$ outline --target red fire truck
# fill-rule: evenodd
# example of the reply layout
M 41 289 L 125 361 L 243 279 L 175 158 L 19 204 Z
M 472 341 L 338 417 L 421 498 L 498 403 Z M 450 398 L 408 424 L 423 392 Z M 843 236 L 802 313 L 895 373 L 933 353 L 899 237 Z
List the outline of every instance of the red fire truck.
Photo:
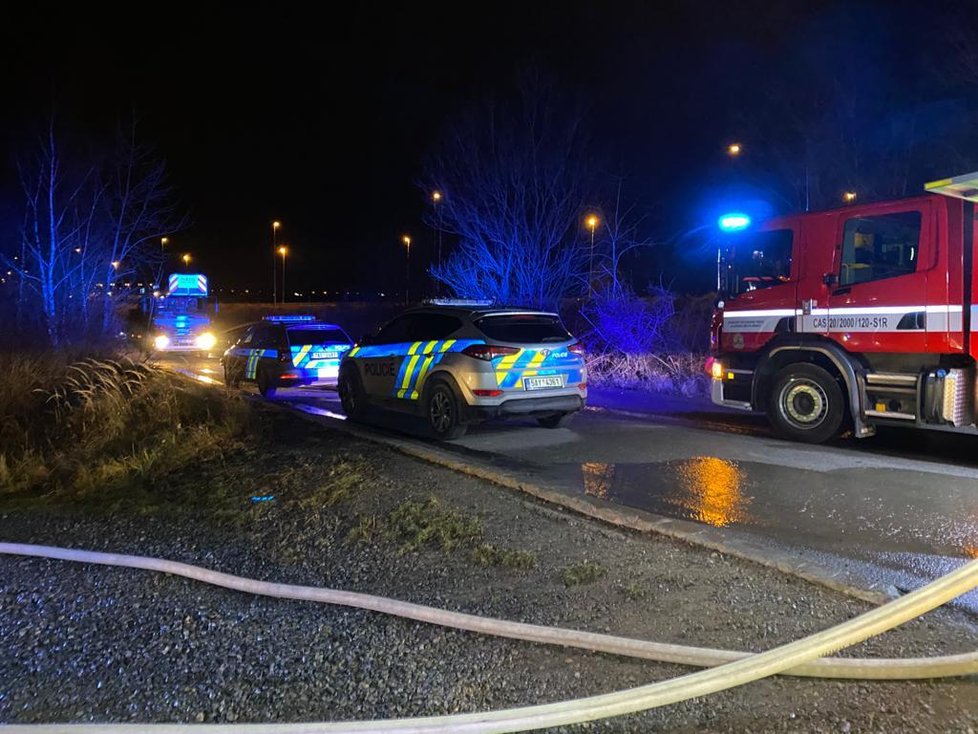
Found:
M 735 214 L 720 219 L 721 229 L 727 230 L 718 256 L 720 297 L 711 326 L 712 399 L 717 404 L 765 412 L 776 432 L 784 437 L 813 443 L 824 442 L 850 428 L 855 437 L 873 436 L 878 425 L 905 426 L 977 434 L 975 405 L 978 388 L 978 277 L 975 203 L 978 199 L 978 173 L 927 183 L 924 196 L 780 217 L 752 226 L 747 215 Z

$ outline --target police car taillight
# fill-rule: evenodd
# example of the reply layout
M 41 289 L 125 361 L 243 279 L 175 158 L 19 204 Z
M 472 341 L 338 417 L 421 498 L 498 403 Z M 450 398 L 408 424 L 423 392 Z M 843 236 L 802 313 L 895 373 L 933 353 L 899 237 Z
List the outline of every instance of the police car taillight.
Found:
M 577 355 L 582 356 L 586 353 L 584 347 L 581 343 L 576 343 L 569 346 L 568 349 L 569 352 Z
M 491 361 L 496 358 L 515 354 L 521 351 L 517 348 L 501 346 L 494 346 L 486 344 L 471 345 L 462 350 L 462 353 L 468 356 L 485 361 Z

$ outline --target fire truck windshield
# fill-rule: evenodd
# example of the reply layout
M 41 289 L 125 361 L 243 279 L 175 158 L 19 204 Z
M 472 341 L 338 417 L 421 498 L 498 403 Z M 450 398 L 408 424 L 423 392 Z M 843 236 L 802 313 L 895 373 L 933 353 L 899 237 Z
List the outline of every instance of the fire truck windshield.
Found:
M 740 293 L 781 284 L 789 280 L 791 271 L 793 232 L 790 228 L 764 231 L 749 231 L 729 236 L 719 258 L 718 286 L 722 298 L 732 298 Z
M 184 313 L 194 311 L 201 310 L 202 301 L 199 297 L 179 296 L 169 296 L 161 300 L 158 309 L 161 312 L 173 312 Z

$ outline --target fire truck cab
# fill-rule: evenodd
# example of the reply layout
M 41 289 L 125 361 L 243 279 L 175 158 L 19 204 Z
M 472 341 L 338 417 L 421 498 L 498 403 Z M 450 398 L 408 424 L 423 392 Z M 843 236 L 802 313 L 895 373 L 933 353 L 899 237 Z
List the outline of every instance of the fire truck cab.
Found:
M 975 204 L 978 200 L 978 173 L 928 183 L 922 196 L 774 218 L 753 227 L 745 216 L 730 226 L 718 255 L 719 298 L 711 326 L 712 399 L 716 404 L 765 412 L 777 434 L 812 443 L 825 442 L 849 428 L 857 438 L 873 435 L 878 425 L 906 426 L 976 434 L 976 361 L 978 357 L 978 275 L 976 271 Z

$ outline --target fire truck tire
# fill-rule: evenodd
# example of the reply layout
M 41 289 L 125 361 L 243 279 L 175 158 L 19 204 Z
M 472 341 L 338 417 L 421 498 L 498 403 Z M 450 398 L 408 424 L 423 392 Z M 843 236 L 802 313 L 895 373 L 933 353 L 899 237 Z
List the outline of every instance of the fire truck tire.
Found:
M 775 375 L 769 399 L 767 414 L 772 427 L 778 435 L 793 440 L 811 443 L 822 443 L 836 436 L 839 432 L 846 414 L 845 400 L 842 388 L 830 373 L 817 365 L 806 363 L 790 364 Z
M 277 387 L 264 370 L 259 370 L 257 378 L 257 385 L 260 393 L 264 398 L 269 399 L 274 398 L 277 392 Z

